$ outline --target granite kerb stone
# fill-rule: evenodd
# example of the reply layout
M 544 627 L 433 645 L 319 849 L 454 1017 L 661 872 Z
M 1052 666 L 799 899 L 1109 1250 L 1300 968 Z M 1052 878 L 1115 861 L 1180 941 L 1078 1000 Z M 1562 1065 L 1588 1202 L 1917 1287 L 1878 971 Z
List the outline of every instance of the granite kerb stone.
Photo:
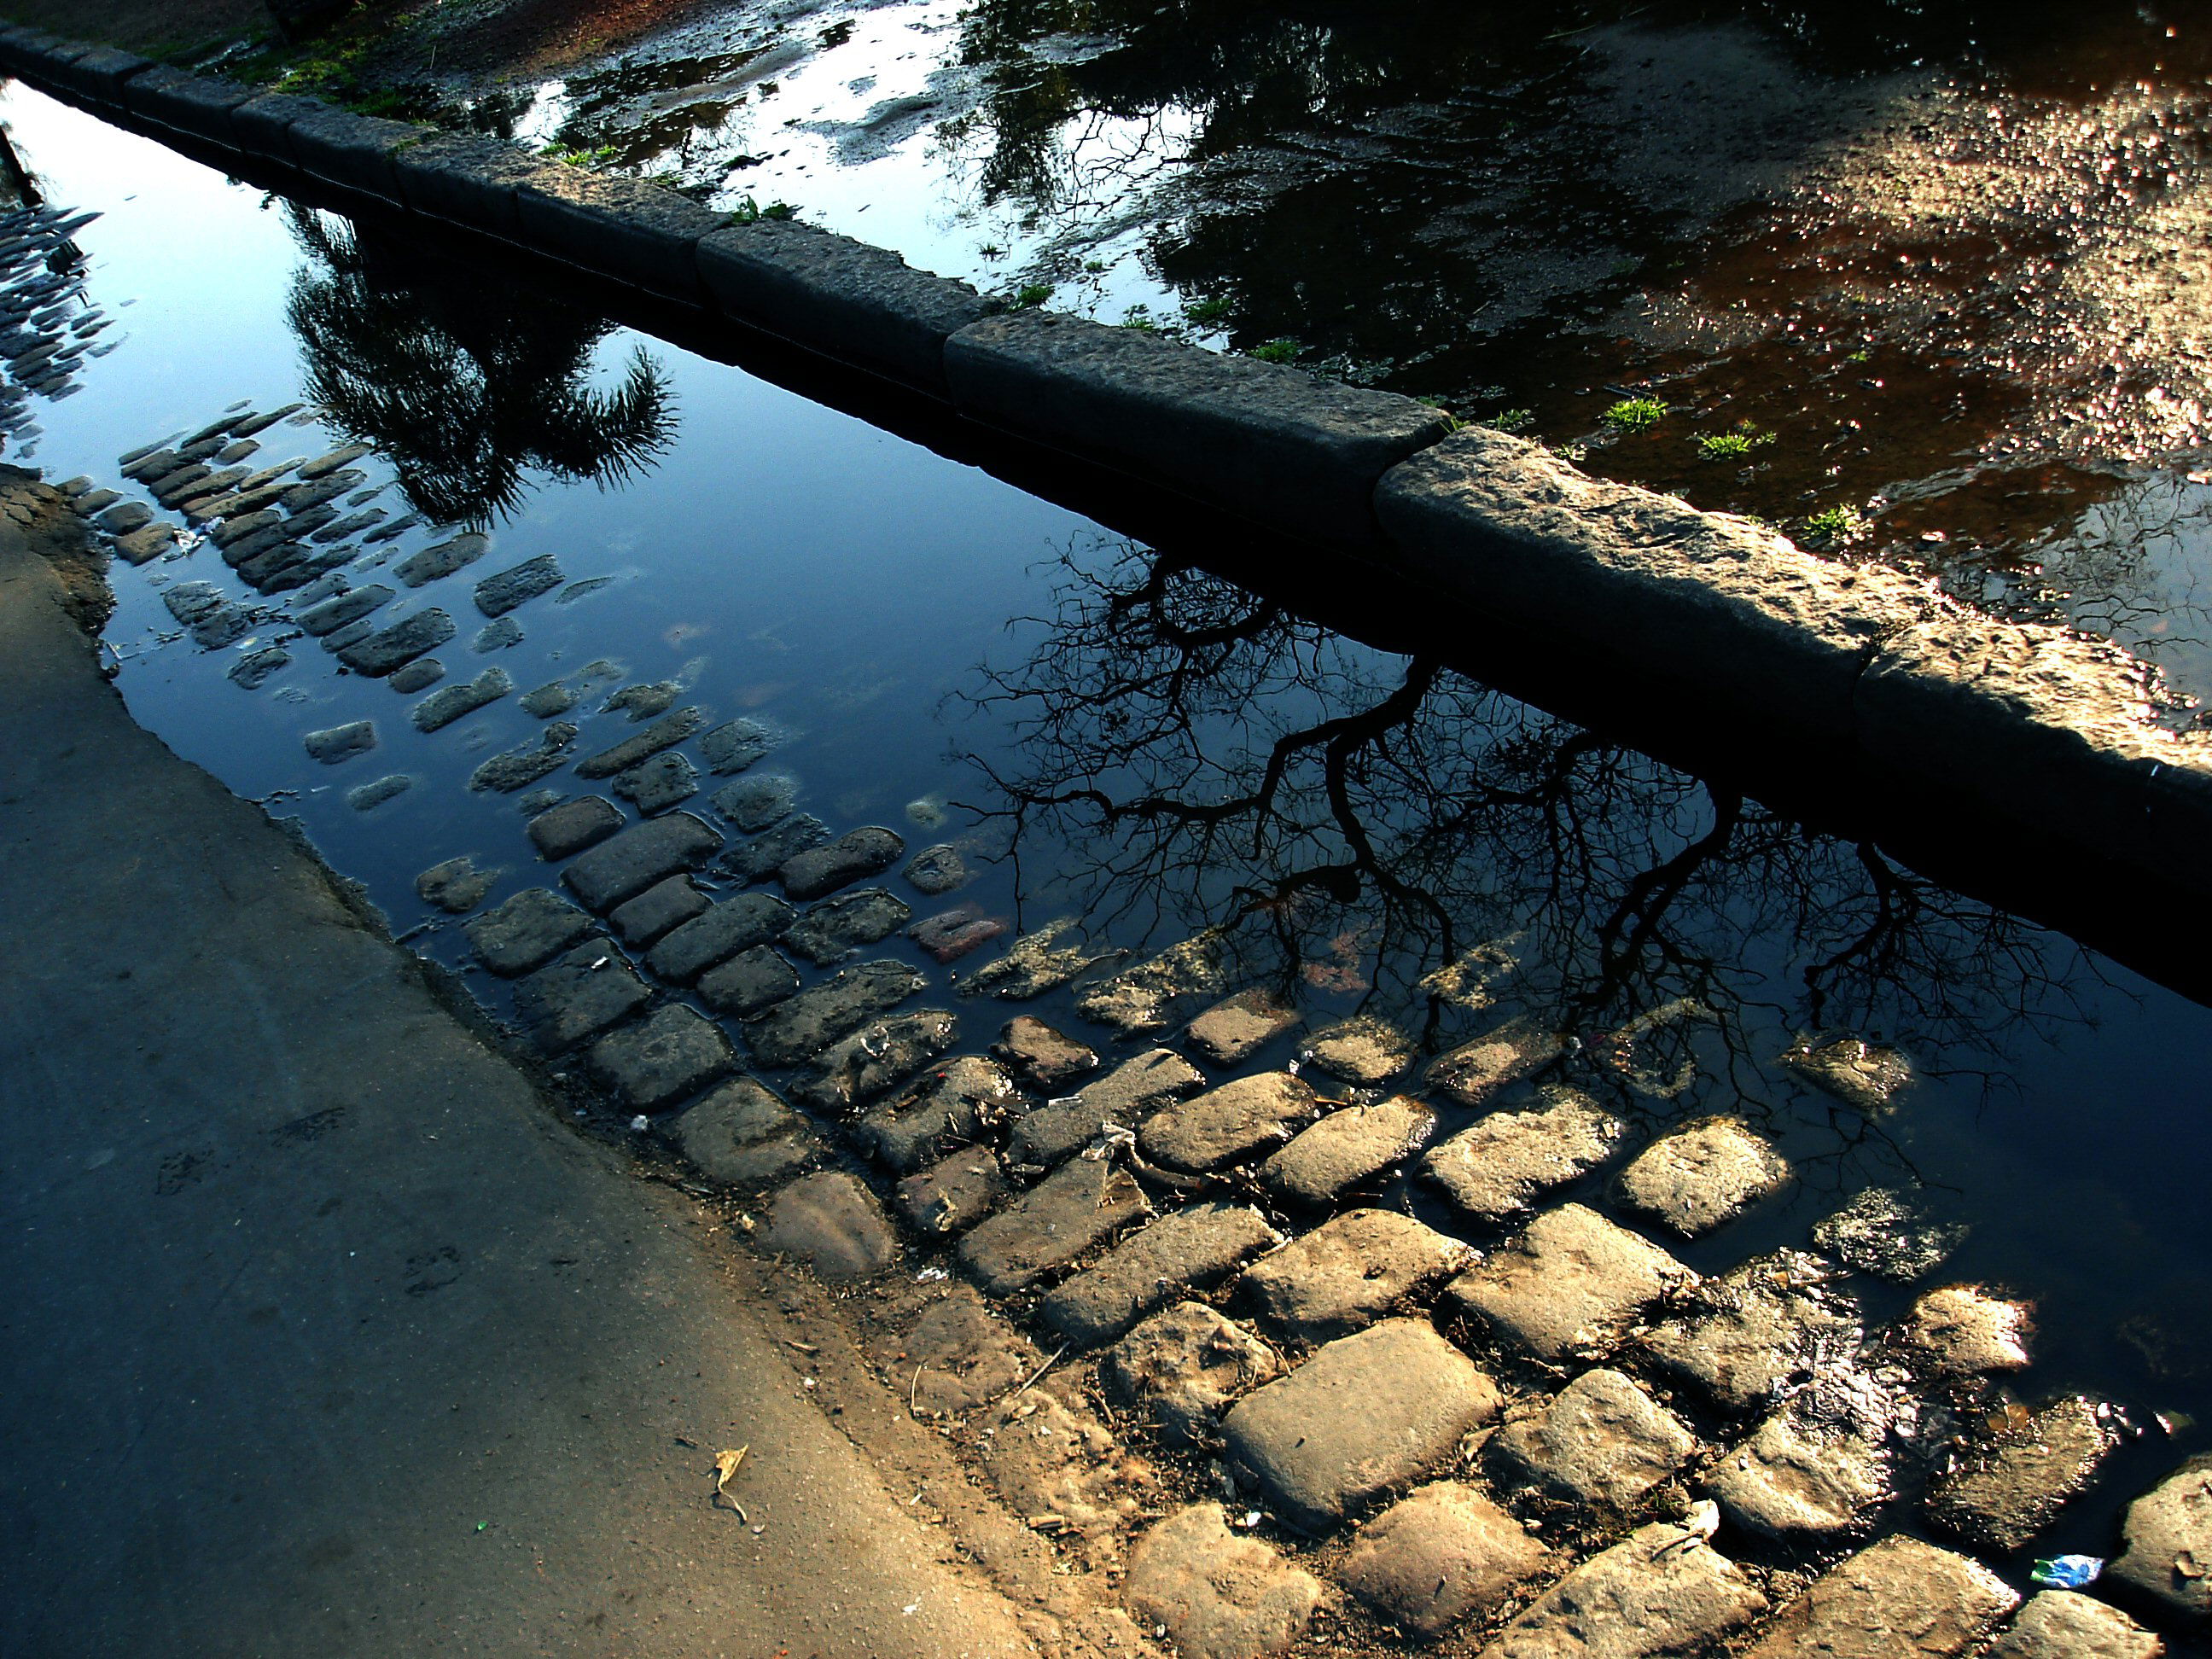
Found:
M 137 120 L 200 142 L 235 148 L 237 138 L 231 123 L 232 112 L 257 95 L 251 88 L 216 77 L 193 75 L 167 65 L 156 65 L 131 77 L 123 87 L 124 109 Z
M 708 295 L 725 315 L 830 358 L 852 362 L 942 398 L 947 395 L 945 348 L 950 337 L 1001 309 L 967 284 L 913 269 L 897 253 L 795 222 L 763 219 L 711 231 L 696 244 L 697 270 Z
M 27 65 L 33 71 L 25 78 L 46 78 L 57 88 L 76 93 L 83 98 L 114 111 L 125 108 L 125 88 L 131 80 L 153 66 L 147 58 L 112 46 L 92 46 L 74 48 L 64 43 L 54 50 L 26 54 Z
M 1539 443 L 1469 428 L 1403 461 L 1380 481 L 1375 507 L 1385 538 L 1408 571 L 1511 623 L 1558 633 L 1674 679 L 1693 678 L 1724 702 L 1785 710 L 1794 729 L 1841 740 L 1851 736 L 1857 684 L 1884 643 L 1917 624 L 1933 601 L 1923 585 L 1896 571 L 1826 562 L 1745 519 L 1705 513 L 1674 498 L 1584 474 Z
M 567 261 L 672 299 L 697 303 L 704 297 L 695 248 L 702 238 L 726 224 L 726 218 L 674 191 L 635 179 L 549 161 L 522 173 L 501 167 L 501 175 L 512 178 L 520 236 L 525 242 Z
M 2151 868 L 2166 870 L 2178 851 L 2201 844 L 2212 810 L 2212 738 L 2171 732 L 2155 723 L 2143 666 L 2118 647 L 2043 625 L 2001 623 L 1948 603 L 1884 645 L 1857 687 L 1855 738 L 1861 750 L 1883 769 L 1920 785 Z
M 1445 435 L 1449 423 L 1438 410 L 1403 396 L 1341 386 L 1291 368 L 1207 351 L 1141 331 L 1036 310 L 988 318 L 955 333 L 945 344 L 945 376 L 956 407 L 986 423 L 1108 464 L 1307 539 L 1371 550 L 1379 539 L 1372 507 L 1377 483 L 1387 471 Z
M 422 139 L 424 131 L 408 123 L 325 107 L 318 112 L 301 114 L 291 123 L 288 134 L 297 166 L 313 177 L 339 186 L 370 194 L 397 206 L 404 201 L 394 163 L 394 157 Z

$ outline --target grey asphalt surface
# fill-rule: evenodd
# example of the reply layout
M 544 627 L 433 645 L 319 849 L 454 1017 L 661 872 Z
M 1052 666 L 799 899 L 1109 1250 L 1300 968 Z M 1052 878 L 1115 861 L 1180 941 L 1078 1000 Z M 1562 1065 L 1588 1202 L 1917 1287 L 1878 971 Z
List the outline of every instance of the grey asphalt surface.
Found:
M 396 949 L 359 925 L 315 864 L 263 816 L 137 727 L 67 616 L 52 567 L 0 521 L 0 1100 L 8 1133 L 0 1210 L 0 1655 L 324 1656 L 408 1653 L 988 1656 L 1031 1653 L 1010 1604 L 966 1571 L 806 1397 L 799 1375 L 720 1274 L 700 1212 L 558 1124 L 524 1075 L 455 1020 Z M 738 1491 L 753 1525 L 708 1504 L 714 1452 L 750 1443 Z

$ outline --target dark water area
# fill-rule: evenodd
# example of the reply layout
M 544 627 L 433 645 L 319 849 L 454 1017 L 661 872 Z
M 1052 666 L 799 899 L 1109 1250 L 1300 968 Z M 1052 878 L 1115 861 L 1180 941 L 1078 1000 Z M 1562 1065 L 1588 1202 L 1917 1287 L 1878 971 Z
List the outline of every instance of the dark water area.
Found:
M 597 319 L 495 268 L 456 264 L 252 190 L 17 88 L 0 97 L 0 115 L 49 200 L 103 215 L 70 234 L 79 315 L 111 319 L 64 397 L 25 393 L 5 458 L 125 490 L 116 458 L 236 406 L 313 405 L 261 433 L 249 466 L 364 441 L 349 503 L 422 522 L 359 550 L 339 579 L 362 586 L 466 526 L 492 538 L 477 564 L 403 595 L 386 615 L 437 604 L 457 620 L 446 685 L 496 664 L 520 691 L 564 680 L 586 755 L 639 729 L 608 695 L 643 684 L 769 727 L 776 744 L 745 776 L 781 775 L 833 831 L 873 822 L 959 846 L 978 878 L 957 896 L 1020 930 L 1073 916 L 1097 948 L 1141 952 L 1220 927 L 1241 975 L 1298 1000 L 1315 1022 L 1359 1011 L 1391 1019 L 1434 1053 L 1510 1017 L 1572 1038 L 1547 1075 L 1585 1087 L 1649 1130 L 1711 1110 L 1742 1112 L 1775 1138 L 1800 1177 L 1784 1197 L 1682 1255 L 1703 1271 L 1807 1239 L 1813 1224 L 1868 1187 L 1905 1188 L 1966 1234 L 1938 1275 L 2000 1285 L 2035 1303 L 2034 1367 L 2010 1382 L 2024 1400 L 2081 1389 L 2115 1401 L 2144 1431 L 2039 1547 L 2113 1553 L 2125 1501 L 2212 1441 L 2212 1232 L 2203 1224 L 2212 1012 L 2066 939 L 1505 695 L 1425 648 L 1380 649 L 1210 568 L 1206 546 L 1136 547 L 1074 514 L 732 368 Z M 544 730 L 512 695 L 428 735 L 388 684 L 348 672 L 297 629 L 286 596 L 254 593 L 203 542 L 112 575 L 118 605 L 106 633 L 132 712 L 182 756 L 300 825 L 413 945 L 471 977 L 458 922 L 416 896 L 417 872 L 462 854 L 501 872 L 490 898 L 544 882 L 515 795 L 467 787 L 477 765 Z M 1836 1034 L 1894 1047 L 1917 1074 L 1887 1112 L 1863 1113 L 1820 1089 L 1784 1054 Z M 566 584 L 513 612 L 520 638 L 485 644 L 469 593 L 477 578 L 550 554 Z M 204 649 L 181 629 L 164 596 L 206 581 L 251 616 L 240 636 Z M 307 758 L 306 733 L 373 719 L 378 747 L 333 767 Z M 1431 977 L 1474 953 L 1486 1000 L 1453 999 Z M 281 641 L 291 660 L 252 690 L 230 678 L 240 661 Z M 372 811 L 348 805 L 349 790 L 389 774 L 413 782 Z M 957 1001 L 972 1046 L 1015 1009 Z M 1858 1279 L 1872 1321 L 1893 1316 L 1911 1292 Z M 1063 992 L 1021 1010 L 1083 1030 Z M 867 951 L 945 971 L 897 937 Z M 591 789 L 564 769 L 544 781 L 567 795 Z
M 2212 271 L 2201 234 L 2212 82 L 2212 8 L 1876 4 L 1188 5 L 924 0 L 894 5 L 714 9 L 560 78 L 487 90 L 432 76 L 413 89 L 426 109 L 678 183 L 720 205 L 775 203 L 991 291 L 1398 390 L 1561 447 L 1590 470 L 1769 520 L 1838 557 L 1877 558 L 1929 574 L 1971 603 L 2119 640 L 2162 670 L 2178 722 L 2195 723 L 2212 688 L 2212 629 L 2204 613 Z

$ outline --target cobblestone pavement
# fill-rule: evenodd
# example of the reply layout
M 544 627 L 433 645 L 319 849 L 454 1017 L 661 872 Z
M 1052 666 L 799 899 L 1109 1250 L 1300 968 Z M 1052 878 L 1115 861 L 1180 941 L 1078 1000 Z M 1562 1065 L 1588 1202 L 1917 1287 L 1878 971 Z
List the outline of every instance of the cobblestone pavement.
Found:
M 829 1291 L 860 1328 L 868 1364 L 1057 1562 L 1135 1617 L 1100 1639 L 1206 1659 L 1435 1643 L 1498 1659 L 1705 1654 L 1971 1655 L 1999 1632 L 2008 1653 L 2154 1653 L 2206 1619 L 2212 1475 L 2185 1466 L 2135 1503 L 2123 1554 L 2096 1595 L 2021 1595 L 2005 1579 L 2123 1441 L 2153 1431 L 2106 1400 L 2036 1391 L 2033 1323 L 2020 1289 L 1945 1282 L 1945 1242 L 1894 1194 L 1863 1194 L 1798 1243 L 1692 1271 L 1796 1179 L 1756 1125 L 1721 1115 L 1661 1127 L 1622 1122 L 1563 1080 L 1573 1044 L 1632 1041 L 1501 1018 L 1439 1054 L 1371 1017 L 1310 1031 L 1276 987 L 1242 983 L 1232 939 L 1202 933 L 1133 963 L 1066 918 L 1016 936 L 960 902 L 964 849 L 799 812 L 792 780 L 763 768 L 780 734 L 747 718 L 721 721 L 683 684 L 611 686 L 590 667 L 520 694 L 542 734 L 477 765 L 468 787 L 520 800 L 510 843 L 423 871 L 422 900 L 465 922 L 487 1010 L 515 1024 L 566 1081 L 598 1090 L 640 1159 L 716 1205 L 750 1243 Z M 231 675 L 249 693 L 320 646 L 349 672 L 392 683 L 431 732 L 520 690 L 495 668 L 435 690 L 465 625 L 490 650 L 564 591 L 550 560 L 504 568 L 483 536 L 390 514 L 357 446 L 265 465 L 254 434 L 315 412 L 244 407 L 118 458 L 127 501 L 86 477 L 61 486 L 126 559 L 152 561 L 182 635 L 209 650 L 266 635 Z M 1850 1038 L 1794 1060 L 1844 1105 L 1878 1110 L 1901 1061 Z M 315 763 L 372 770 L 374 720 L 307 734 Z M 1919 1288 L 1902 1317 L 1875 1326 L 1860 1306 L 1867 1274 Z M 167 563 L 211 545 L 228 576 L 173 580 Z M 364 780 L 349 797 L 365 812 L 411 784 L 404 775 Z M 486 908 L 500 872 L 521 864 L 543 878 Z M 1458 966 L 1478 983 L 1508 948 L 1491 944 Z M 904 934 L 936 965 L 871 951 Z

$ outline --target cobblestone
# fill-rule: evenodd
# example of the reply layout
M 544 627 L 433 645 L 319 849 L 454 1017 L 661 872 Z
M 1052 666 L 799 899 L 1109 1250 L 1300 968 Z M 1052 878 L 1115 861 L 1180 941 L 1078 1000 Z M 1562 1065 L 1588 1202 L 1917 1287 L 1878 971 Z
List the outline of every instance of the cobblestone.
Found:
M 2201 1623 L 2212 1616 L 2212 1455 L 2195 1457 L 2129 1507 L 2124 1527 L 2125 1552 L 2109 1569 L 2113 1578 L 2156 1600 L 2169 1614 Z
M 1134 1131 L 1153 1111 L 1204 1086 L 1204 1076 L 1173 1050 L 1155 1048 L 1132 1058 L 1069 1097 L 1048 1102 L 1025 1116 L 1014 1128 L 1008 1153 L 1015 1163 L 1040 1167 L 1054 1165 L 1093 1141 L 1108 1122 Z
M 610 918 L 619 937 L 634 948 L 648 945 L 670 930 L 702 914 L 709 906 L 710 897 L 687 873 L 667 878 L 611 911 Z
M 1707 1478 L 1707 1487 L 1733 1523 L 1752 1533 L 1785 1540 L 1820 1540 L 1845 1535 L 1859 1528 L 1869 1510 L 1890 1497 L 1890 1476 L 1882 1445 L 1861 1435 L 1806 1423 L 1796 1411 L 1784 1406 L 1717 1462 Z
M 814 1142 L 802 1119 L 757 1079 L 742 1076 L 720 1085 L 674 1121 L 671 1133 L 681 1152 L 710 1180 L 736 1188 L 752 1188 L 781 1180 L 801 1170 L 814 1150 Z
M 588 908 L 602 913 L 672 875 L 700 867 L 720 844 L 720 837 L 711 827 L 690 813 L 678 812 L 632 826 L 585 851 L 563 871 L 562 879 Z
M 1121 1241 L 1101 1261 L 1068 1280 L 1047 1297 L 1040 1308 L 1043 1321 L 1079 1349 L 1115 1340 L 1146 1316 L 1188 1292 L 1206 1290 L 1233 1273 L 1249 1260 L 1280 1243 L 1280 1237 L 1255 1209 L 1244 1205 L 1205 1200 L 1153 1221 Z
M 1473 1257 L 1470 1248 L 1396 1212 L 1358 1208 L 1338 1216 L 1251 1267 L 1238 1281 L 1237 1292 L 1268 1328 L 1299 1343 L 1318 1343 L 1357 1331 L 1446 1278 Z
M 996 1153 L 988 1146 L 966 1146 L 957 1151 L 899 1182 L 896 1192 L 899 1211 L 916 1231 L 929 1236 L 949 1237 L 965 1231 L 990 1213 L 1008 1190 Z
M 830 980 L 784 1000 L 753 1022 L 746 1035 L 756 1055 L 764 1066 L 792 1066 L 817 1055 L 833 1043 L 923 989 L 926 982 L 921 975 L 902 962 L 879 960 L 842 969 Z
M 902 872 L 908 882 L 926 896 L 938 896 L 966 884 L 969 873 L 958 851 L 949 844 L 940 843 L 922 849 L 908 860 Z
M 453 915 L 460 915 L 476 908 L 495 885 L 505 872 L 501 868 L 478 869 L 469 854 L 442 861 L 418 874 L 414 887 L 422 900 Z
M 652 992 L 611 941 L 592 940 L 558 957 L 518 983 L 515 1009 L 543 1048 L 557 1053 L 601 1033 L 631 1015 L 650 1000 Z
M 1659 1326 L 1642 1340 L 1645 1350 L 1663 1369 L 1694 1382 L 1716 1404 L 1730 1412 L 1747 1412 L 1763 1407 L 1834 1357 L 1856 1352 L 1863 1335 L 1863 1324 L 1849 1299 L 1820 1288 L 1828 1269 L 1816 1258 L 1786 1251 L 1748 1262 L 1723 1276 L 1705 1279 L 1687 1300 L 1689 1311 Z
M 903 1097 L 882 1104 L 867 1113 L 856 1126 L 855 1137 L 879 1159 L 898 1171 L 912 1172 L 949 1150 L 994 1136 L 998 1126 L 1020 1109 L 1021 1100 L 1010 1079 L 994 1060 L 965 1054 L 934 1069 Z M 939 1024 L 947 1048 L 957 1024 L 951 1013 L 934 1012 L 925 1017 Z
M 2163 1642 L 2119 1610 L 2083 1594 L 2049 1589 L 2032 1597 L 2011 1627 L 1989 1649 L 1987 1659 L 2159 1659 L 2166 1651 Z
M 1048 1092 L 1096 1070 L 1100 1060 L 1095 1050 L 1068 1037 L 1052 1026 L 1031 1016 L 1018 1016 L 1005 1025 L 991 1052 L 1011 1068 L 1018 1079 L 1041 1091 Z
M 1209 1503 L 1190 1506 L 1155 1527 L 1133 1551 L 1126 1587 L 1127 1600 L 1141 1618 L 1164 1629 L 1183 1659 L 1270 1659 L 1288 1650 L 1303 1636 L 1324 1594 L 1321 1582 L 1284 1560 L 1262 1540 L 1230 1532 L 1220 1504 Z
M 915 1319 L 895 1359 L 912 1367 L 908 1387 L 918 1418 L 963 1416 L 1009 1395 L 1041 1367 L 1043 1357 L 969 1285 L 955 1280 L 941 1287 Z
M 820 897 L 856 881 L 881 872 L 897 861 L 905 850 L 902 838 L 887 828 L 874 826 L 853 830 L 826 844 L 796 854 L 778 868 L 777 878 L 788 896 L 799 902 Z
M 1960 1285 L 1932 1289 L 1917 1299 L 1890 1334 L 1894 1346 L 1942 1377 L 1954 1379 L 2022 1369 L 2029 1363 L 2027 1339 L 2030 1328 L 2027 1307 L 1979 1286 Z
M 876 943 L 903 927 L 913 915 L 910 908 L 884 888 L 872 887 L 839 895 L 802 913 L 784 939 L 785 947 L 818 965 L 827 966 L 850 954 L 857 946 Z
M 1150 1472 L 1139 1461 L 1127 1457 L 1108 1426 L 1087 1407 L 1041 1389 L 1013 1395 L 988 1409 L 982 1416 L 984 1462 L 993 1483 L 1020 1516 L 1059 1516 L 1086 1546 L 1085 1553 L 1100 1565 L 1119 1557 L 1118 1531 L 1138 1510 L 1138 1493 L 1150 1483 Z
M 1225 978 L 1225 949 L 1218 935 L 1208 931 L 1192 937 L 1153 957 L 1079 991 L 1075 1000 L 1077 1010 L 1084 1018 L 1108 1025 L 1126 1037 L 1160 1030 L 1172 1024 L 1176 1009 L 1194 998 L 1219 994 Z
M 795 914 L 788 905 L 765 893 L 746 892 L 714 902 L 699 915 L 669 932 L 647 952 L 647 962 L 653 972 L 665 980 L 687 984 L 739 952 L 780 939 L 792 925 Z M 655 825 L 648 824 L 627 833 L 635 836 Z M 568 872 L 573 878 L 581 861 Z
M 1261 1164 L 1259 1178 L 1280 1200 L 1315 1207 L 1333 1206 L 1354 1187 L 1376 1179 L 1420 1149 L 1433 1133 L 1438 1119 L 1434 1110 L 1407 1097 L 1396 1097 L 1373 1105 L 1355 1105 L 1337 1109 L 1302 1131 Z
M 1634 1321 L 1665 1297 L 1694 1282 L 1695 1275 L 1665 1251 L 1580 1205 L 1569 1204 L 1535 1218 L 1514 1248 L 1500 1252 L 1447 1285 L 1444 1300 L 1455 1311 L 1480 1321 L 1500 1339 L 1548 1362 L 1601 1358 L 1616 1348 Z
M 550 860 L 560 860 L 596 846 L 620 830 L 624 821 L 623 812 L 610 801 L 594 795 L 564 803 L 530 819 L 527 833 L 542 856 Z
M 1387 1022 L 1370 1016 L 1356 1016 L 1314 1032 L 1305 1049 L 1312 1064 L 1328 1074 L 1362 1087 L 1376 1087 L 1402 1073 L 1413 1061 L 1415 1046 L 1402 1032 Z
M 1425 1073 L 1427 1085 L 1462 1106 L 1485 1106 L 1498 1091 L 1532 1075 L 1564 1052 L 1564 1039 L 1523 1019 L 1508 1021 L 1483 1036 L 1437 1057 Z
M 626 740 L 578 761 L 575 769 L 578 776 L 589 780 L 610 778 L 693 736 L 708 718 L 704 710 L 695 706 L 676 710 Z
M 1901 1654 L 1939 1659 L 1971 1653 L 1992 1626 L 2018 1604 L 2019 1597 L 1989 1570 L 1972 1560 L 1902 1534 L 1882 1540 L 1832 1569 L 1780 1613 L 1746 1655 L 1748 1659 L 1895 1659 Z
M 1025 1289 L 1068 1267 L 1152 1211 L 1148 1200 L 1129 1172 L 1111 1163 L 1077 1158 L 1068 1162 L 1008 1206 L 970 1231 L 957 1248 L 961 1263 L 988 1294 L 1003 1297 Z
M 660 813 L 696 794 L 699 787 L 697 770 L 681 752 L 666 751 L 651 757 L 615 775 L 608 785 L 612 793 L 631 802 L 642 816 L 650 817 Z
M 1193 1019 L 1186 1034 L 1188 1045 L 1203 1060 L 1219 1067 L 1242 1064 L 1267 1042 L 1299 1025 L 1303 1016 L 1263 989 L 1245 990 L 1218 1002 Z
M 793 855 L 828 841 L 828 829 L 817 817 L 800 814 L 731 849 L 719 860 L 720 867 L 738 881 L 753 882 L 765 879 Z M 715 799 L 717 811 L 722 811 L 719 792 Z
M 736 1069 L 736 1055 L 729 1039 L 719 1026 L 684 1004 L 666 1004 L 642 1019 L 600 1038 L 590 1049 L 591 1069 L 633 1110 L 649 1113 L 672 1107 L 728 1075 Z
M 1470 1486 L 1446 1480 L 1418 1488 L 1365 1526 L 1341 1564 L 1338 1575 L 1351 1592 L 1386 1622 L 1428 1642 L 1437 1640 L 1468 1617 L 1496 1607 L 1547 1565 L 1547 1551 L 1490 1498 Z
M 381 630 L 339 650 L 338 659 L 356 672 L 370 678 L 381 678 L 410 660 L 430 652 L 455 637 L 455 627 L 447 613 L 434 607 L 410 614 Z
M 1103 1355 L 1099 1372 L 1101 1385 L 1110 1401 L 1148 1419 L 1169 1442 L 1201 1449 L 1218 1443 L 1218 1414 L 1237 1398 L 1282 1373 L 1281 1359 L 1263 1340 L 1201 1301 L 1185 1301 L 1146 1318 Z
M 702 975 L 696 987 L 704 1000 L 718 1012 L 749 1019 L 795 994 L 802 983 L 795 969 L 768 945 L 760 945 L 740 952 Z
M 1146 1158 L 1176 1170 L 1203 1172 L 1243 1161 L 1259 1150 L 1288 1139 L 1295 1126 L 1311 1119 L 1317 1108 L 1313 1088 L 1288 1072 L 1273 1072 L 1240 1078 L 1179 1103 L 1161 1106 L 1137 1133 Z
M 1061 918 L 1017 939 L 1004 956 L 972 970 L 960 989 L 963 995 L 988 994 L 1003 1000 L 1027 1000 L 1065 984 L 1109 954 L 1091 951 L 1079 941 L 1073 945 L 1060 942 L 1072 935 L 1075 925 L 1072 919 Z
M 1516 1618 L 1481 1652 L 1480 1659 L 1674 1659 L 1716 1652 L 1723 1639 L 1766 1612 L 1767 1600 L 1734 1563 L 1685 1527 L 1657 1522 L 1636 1530 L 1625 1540 L 1579 1565 Z
M 536 970 L 593 931 L 592 919 L 547 888 L 531 888 L 518 892 L 491 910 L 465 924 L 465 932 L 476 955 L 491 972 L 503 977 L 514 977 Z
M 1790 1177 L 1788 1164 L 1766 1140 L 1738 1119 L 1712 1116 L 1686 1126 L 1654 1142 L 1630 1163 L 1618 1181 L 1619 1197 L 1629 1209 L 1656 1219 L 1686 1237 L 1696 1237 L 1717 1229 L 1782 1188 Z
M 1931 1522 L 1976 1547 L 1999 1556 L 2021 1550 L 2043 1531 L 2068 1501 L 2087 1486 L 2119 1437 L 2108 1413 L 2087 1398 L 2073 1395 L 2056 1400 L 1958 1450 L 1959 1462 L 1932 1481 L 1924 1505 Z
M 1283 1518 L 1307 1531 L 1323 1533 L 1384 1494 L 1431 1476 L 1456 1455 L 1466 1434 L 1496 1417 L 1501 1400 L 1491 1379 L 1423 1321 L 1396 1318 L 1326 1345 L 1286 1376 L 1260 1388 L 1232 1407 L 1224 1419 L 1224 1441 L 1232 1463 L 1252 1476 Z
M 1869 1188 L 1854 1196 L 1844 1206 L 1816 1224 L 1812 1232 L 1814 1245 L 1856 1270 L 1897 1284 L 1909 1284 L 1931 1272 L 1959 1248 L 1967 1231 L 1965 1225 L 1938 1221 L 1925 1201 L 1900 1188 Z
M 1555 1085 L 1544 1091 L 1535 1111 L 1493 1114 L 1441 1143 L 1424 1158 L 1420 1171 L 1468 1216 L 1493 1225 L 1504 1224 L 1528 1214 L 1543 1194 L 1583 1178 L 1612 1155 L 1625 1132 L 1625 1125 L 1577 1091 Z
M 491 665 L 471 680 L 447 686 L 416 704 L 408 713 L 415 729 L 426 733 L 436 732 L 465 715 L 501 699 L 514 689 L 512 680 L 503 669 Z
M 1615 1370 L 1598 1369 L 1585 1373 L 1547 1401 L 1528 1402 L 1510 1411 L 1490 1442 L 1491 1451 L 1553 1493 L 1584 1507 L 1624 1514 L 1630 1512 L 1655 1487 L 1673 1477 L 1697 1449 L 1697 1440 L 1684 1424 L 1630 1378 Z
M 841 1171 L 826 1171 L 800 1177 L 775 1193 L 765 1224 L 755 1236 L 755 1244 L 769 1252 L 799 1258 L 824 1281 L 837 1284 L 863 1279 L 885 1269 L 896 1256 L 893 1230 L 872 1194 L 853 1176 Z

